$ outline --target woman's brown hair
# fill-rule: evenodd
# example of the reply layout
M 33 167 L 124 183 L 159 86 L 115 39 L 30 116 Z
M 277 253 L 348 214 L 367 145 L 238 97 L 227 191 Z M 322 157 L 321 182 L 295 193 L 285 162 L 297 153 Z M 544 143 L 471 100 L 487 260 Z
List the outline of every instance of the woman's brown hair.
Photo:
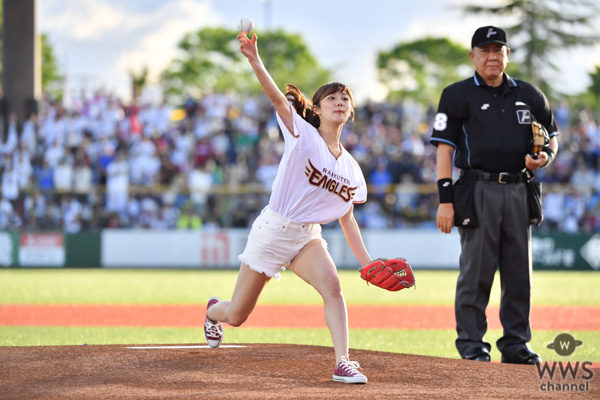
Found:
M 320 124 L 320 118 L 313 110 L 313 106 L 318 106 L 323 98 L 331 94 L 341 92 L 346 93 L 350 99 L 352 108 L 352 112 L 349 119 L 352 121 L 354 120 L 354 102 L 352 93 L 346 85 L 338 82 L 330 82 L 323 85 L 317 90 L 313 96 L 312 102 L 308 100 L 300 90 L 300 89 L 291 84 L 286 84 L 286 98 L 291 101 L 297 113 L 304 119 L 316 128 L 319 128 Z

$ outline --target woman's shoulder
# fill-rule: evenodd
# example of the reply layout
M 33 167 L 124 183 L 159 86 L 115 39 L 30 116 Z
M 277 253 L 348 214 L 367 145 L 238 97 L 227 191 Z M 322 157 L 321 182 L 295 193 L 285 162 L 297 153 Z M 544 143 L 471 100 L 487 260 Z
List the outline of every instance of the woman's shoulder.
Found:
M 302 134 L 310 136 L 318 136 L 318 129 L 306 120 L 300 115 L 297 112 L 293 106 L 292 108 L 292 115 L 294 123 L 298 128 L 301 132 L 296 132 L 296 137 L 298 134 Z

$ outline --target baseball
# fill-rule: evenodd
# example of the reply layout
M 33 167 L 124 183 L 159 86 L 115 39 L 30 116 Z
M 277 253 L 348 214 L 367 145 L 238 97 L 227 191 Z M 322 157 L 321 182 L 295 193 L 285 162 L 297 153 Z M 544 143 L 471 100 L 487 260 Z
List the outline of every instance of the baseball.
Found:
M 238 25 L 238 31 L 248 33 L 253 31 L 254 27 L 254 21 L 250 18 L 245 17 L 241 19 Z

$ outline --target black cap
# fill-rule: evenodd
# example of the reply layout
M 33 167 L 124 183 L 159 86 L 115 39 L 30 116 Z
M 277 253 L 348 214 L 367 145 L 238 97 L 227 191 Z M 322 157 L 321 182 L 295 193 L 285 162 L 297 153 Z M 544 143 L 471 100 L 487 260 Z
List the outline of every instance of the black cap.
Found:
M 508 47 L 506 36 L 506 33 L 503 29 L 492 26 L 485 26 L 477 29 L 472 37 L 471 48 L 478 47 L 482 47 L 491 43 L 498 43 L 504 45 Z

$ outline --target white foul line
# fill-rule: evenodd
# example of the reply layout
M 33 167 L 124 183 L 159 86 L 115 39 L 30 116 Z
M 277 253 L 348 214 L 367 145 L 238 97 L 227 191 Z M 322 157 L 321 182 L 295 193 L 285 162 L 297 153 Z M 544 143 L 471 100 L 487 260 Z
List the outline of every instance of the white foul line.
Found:
M 131 349 L 206 349 L 211 348 L 210 346 L 206 345 L 197 345 L 193 346 L 155 346 L 133 347 L 126 347 L 124 348 Z M 218 347 L 221 348 L 243 348 L 247 346 L 235 345 L 222 345 Z

